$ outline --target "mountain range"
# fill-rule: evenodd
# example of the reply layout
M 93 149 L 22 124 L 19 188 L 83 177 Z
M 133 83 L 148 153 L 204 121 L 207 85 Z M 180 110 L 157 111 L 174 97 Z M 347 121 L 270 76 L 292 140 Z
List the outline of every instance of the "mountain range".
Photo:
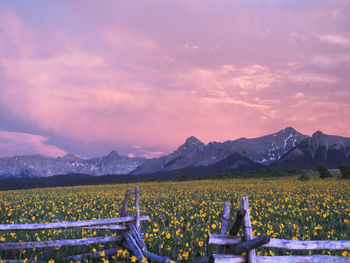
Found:
M 330 168 L 336 168 L 340 164 L 350 164 L 350 138 L 324 134 L 320 131 L 315 132 L 311 137 L 300 133 L 290 126 L 276 133 L 256 138 L 242 138 L 221 142 L 212 142 L 205 144 L 193 136 L 189 137 L 178 149 L 167 155 L 157 158 L 148 159 L 140 157 L 131 158 L 120 155 L 115 151 L 101 158 L 85 159 L 69 154 L 62 157 L 53 158 L 40 155 L 31 155 L 0 158 L 0 178 L 25 177 L 45 177 L 62 174 L 77 173 L 98 176 L 109 174 L 114 174 L 134 176 L 150 174 L 171 173 L 186 171 L 199 174 L 210 173 L 229 173 L 235 171 L 241 172 L 267 168 L 286 169 L 286 168 L 309 169 L 320 163 L 326 164 Z
M 37 154 L 35 155 L 31 155 L 8 157 L 0 158 L 0 177 L 44 177 L 62 174 L 75 173 L 80 173 L 98 176 L 108 174 L 127 174 L 132 171 L 147 160 L 146 158 L 138 157 L 130 158 L 126 156 L 119 155 L 116 151 L 113 151 L 106 156 L 99 158 L 83 159 L 71 154 L 68 154 L 62 157 L 53 158 Z

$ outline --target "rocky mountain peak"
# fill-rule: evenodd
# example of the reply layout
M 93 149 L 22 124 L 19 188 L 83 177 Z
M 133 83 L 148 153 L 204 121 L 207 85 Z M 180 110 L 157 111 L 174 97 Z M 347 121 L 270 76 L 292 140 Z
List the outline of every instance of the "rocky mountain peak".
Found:
M 301 134 L 292 127 L 287 127 L 281 130 L 282 131 L 277 132 L 277 134 L 286 135 L 296 135 Z
M 106 157 L 108 158 L 115 159 L 120 158 L 120 155 L 114 150 L 110 152 Z
M 198 150 L 202 151 L 205 147 L 205 144 L 196 138 L 197 137 L 192 136 L 188 138 L 187 138 L 185 142 L 182 146 L 179 147 L 180 152 L 181 151 L 186 150 L 184 151 L 191 150 Z
M 325 134 L 320 131 L 316 131 L 312 136 L 310 142 L 313 146 L 315 150 L 316 149 L 321 146 L 324 147 L 329 148 L 344 147 L 348 149 L 346 154 L 347 156 L 350 152 L 350 138 L 334 135 Z
M 329 136 L 325 135 L 327 134 L 321 133 L 323 132 L 319 130 L 313 134 L 311 138 L 311 143 L 315 149 L 316 149 L 321 146 L 326 146 L 330 143 L 329 140 Z
M 292 127 L 286 127 L 284 130 L 285 132 L 290 133 L 299 133 Z
M 184 144 L 180 146 L 176 152 L 181 155 L 184 154 L 191 152 L 201 152 L 204 150 L 205 146 L 205 144 L 192 135 L 191 137 L 187 138 Z
M 69 161 L 74 161 L 80 158 L 78 158 L 78 157 L 72 154 L 67 154 L 63 156 L 62 159 L 62 160 Z
M 319 130 L 315 132 L 312 136 L 313 137 L 318 137 L 324 135 L 326 135 L 321 131 Z
M 187 138 L 185 142 L 185 144 L 187 144 L 189 146 L 194 145 L 192 146 L 203 145 L 205 144 L 203 143 L 195 137 L 193 136 L 191 136 Z

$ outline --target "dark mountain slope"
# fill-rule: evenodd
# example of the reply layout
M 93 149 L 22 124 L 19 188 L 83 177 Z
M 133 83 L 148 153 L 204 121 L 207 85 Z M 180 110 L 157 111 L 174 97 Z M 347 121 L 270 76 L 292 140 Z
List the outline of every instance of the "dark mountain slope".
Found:
M 314 168 L 317 164 L 322 163 L 326 165 L 330 168 L 337 168 L 339 164 L 350 164 L 350 138 L 332 135 L 326 135 L 319 131 L 312 135 L 312 137 L 307 139 L 295 147 L 287 153 L 278 161 L 272 165 L 272 167 L 284 169 L 289 168 L 310 169 Z

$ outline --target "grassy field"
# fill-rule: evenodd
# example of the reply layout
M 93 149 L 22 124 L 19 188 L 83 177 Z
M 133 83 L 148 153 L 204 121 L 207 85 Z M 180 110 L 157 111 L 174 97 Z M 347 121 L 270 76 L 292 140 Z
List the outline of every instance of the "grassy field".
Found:
M 248 196 L 250 201 L 252 222 L 255 235 L 266 233 L 273 237 L 303 240 L 350 240 L 350 190 L 349 181 L 330 178 L 322 180 L 312 176 L 311 181 L 301 182 L 294 177 L 271 179 L 238 179 L 189 181 L 183 182 L 141 183 L 141 215 L 150 215 L 151 221 L 142 223 L 142 230 L 145 234 L 145 242 L 149 249 L 158 254 L 168 256 L 175 260 L 184 261 L 206 256 L 214 252 L 216 248 L 207 244 L 207 233 L 219 233 L 223 202 L 227 201 L 232 203 L 232 218 L 239 205 L 239 197 Z M 126 188 L 135 186 L 132 184 L 54 188 L 0 192 L 0 224 L 69 221 L 115 217 L 119 216 L 118 209 L 121 205 Z M 60 230 L 58 231 L 41 231 L 0 233 L 0 242 L 19 242 L 99 236 L 112 233 L 104 231 L 82 230 Z M 0 258 L 39 259 L 43 257 L 58 260 L 59 255 L 71 255 L 110 247 L 111 243 L 98 246 L 73 248 L 69 247 L 45 250 L 31 250 L 12 252 L 0 252 Z M 282 254 L 279 250 L 265 250 L 258 250 L 258 254 L 265 255 Z M 121 250 L 118 254 L 117 261 L 125 257 L 130 259 L 128 253 Z M 133 199 L 128 214 L 134 215 Z M 318 251 L 329 255 L 330 251 Z M 343 252 L 331 252 L 331 254 L 340 254 Z M 116 258 L 109 258 L 110 262 Z M 293 252 L 282 252 L 289 254 Z

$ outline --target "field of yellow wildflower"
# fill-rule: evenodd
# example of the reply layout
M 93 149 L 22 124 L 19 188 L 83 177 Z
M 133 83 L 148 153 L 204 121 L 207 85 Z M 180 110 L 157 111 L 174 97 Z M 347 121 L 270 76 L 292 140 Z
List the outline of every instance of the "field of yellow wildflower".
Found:
M 293 178 L 281 178 L 279 179 L 247 179 L 207 180 L 180 182 L 149 182 L 140 184 L 140 195 L 141 215 L 150 215 L 151 221 L 142 223 L 142 231 L 145 235 L 145 242 L 150 251 L 180 261 L 186 261 L 206 256 L 216 251 L 216 247 L 207 245 L 207 233 L 219 233 L 223 202 L 231 202 L 232 219 L 239 205 L 239 198 L 243 196 L 249 197 L 254 235 L 266 233 L 273 237 L 300 240 L 347 240 L 350 235 L 350 190 L 349 181 L 337 180 L 333 178 L 322 180 L 316 178 L 303 183 Z M 0 192 L 0 224 L 70 221 L 118 217 L 118 209 L 121 205 L 127 187 L 134 188 L 133 184 L 54 188 Z M 114 234 L 105 230 L 50 230 L 40 231 L 0 233 L 0 242 L 19 242 L 79 238 Z M 108 248 L 113 245 L 108 243 L 99 246 L 81 247 L 67 247 L 52 249 L 44 249 L 9 252 L 0 251 L 1 260 L 5 258 L 37 259 L 42 258 L 56 260 L 60 257 Z M 108 258 L 110 262 L 116 259 L 135 260 L 124 250 L 119 250 L 117 257 Z M 258 254 L 264 254 L 297 253 L 301 254 L 310 252 L 285 252 L 267 249 L 258 251 Z M 128 211 L 129 215 L 134 215 L 134 203 L 131 199 Z M 343 252 L 318 251 L 317 253 L 329 254 L 338 254 Z

